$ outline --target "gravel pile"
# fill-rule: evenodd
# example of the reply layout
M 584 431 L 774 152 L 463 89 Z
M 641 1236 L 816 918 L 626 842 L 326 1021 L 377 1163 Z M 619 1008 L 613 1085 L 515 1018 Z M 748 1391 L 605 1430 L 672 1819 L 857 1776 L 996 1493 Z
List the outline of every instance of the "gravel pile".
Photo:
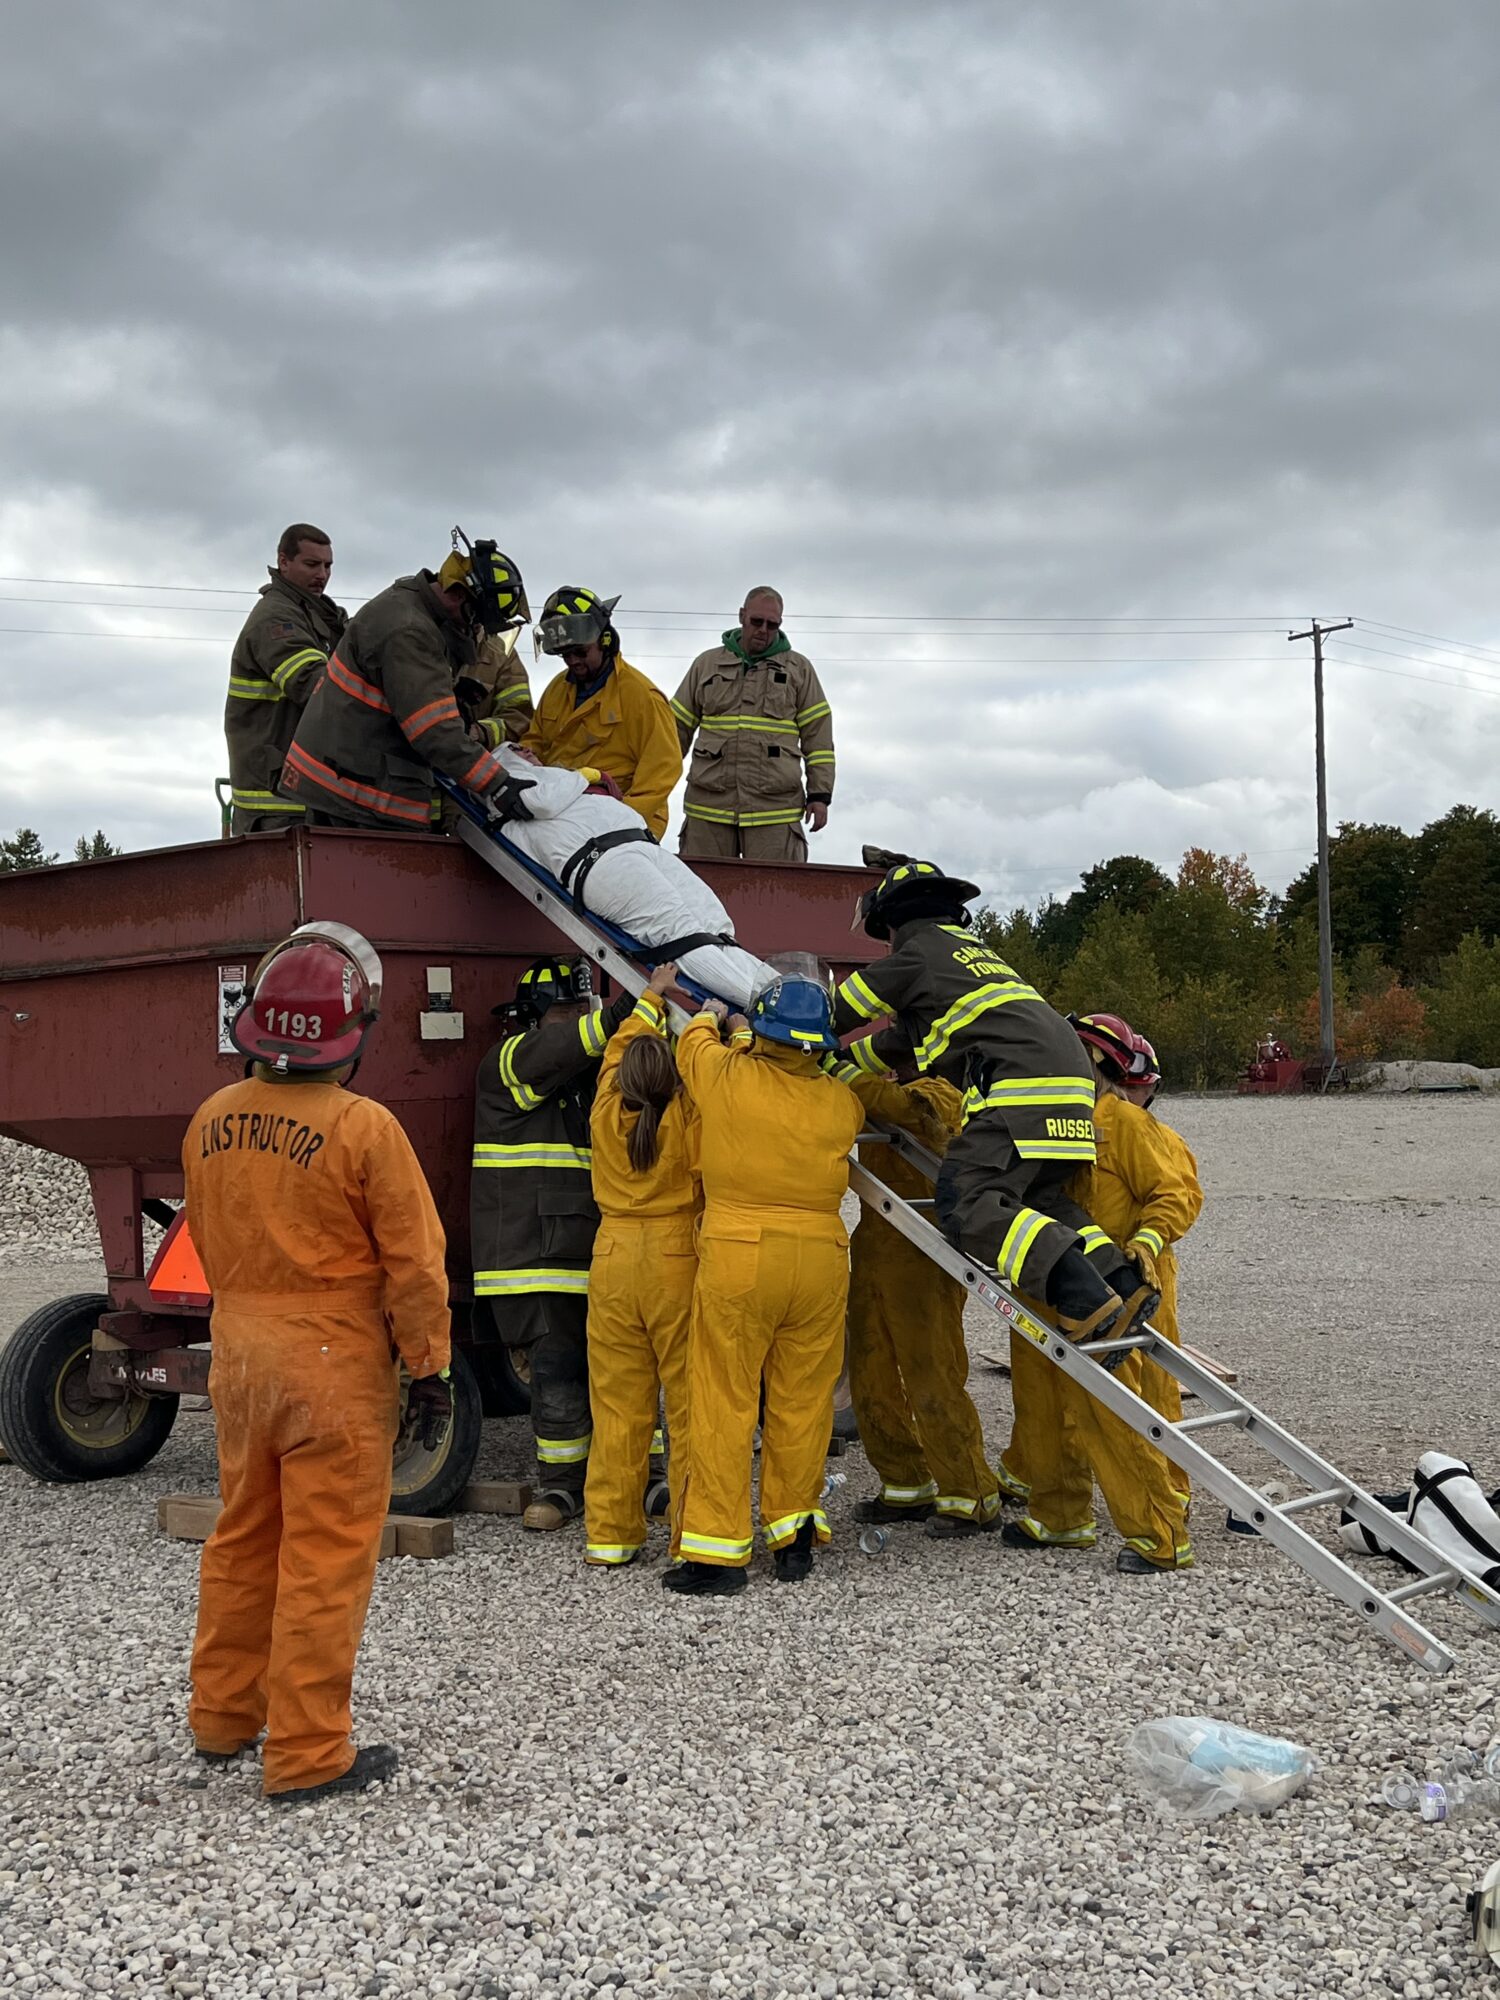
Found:
M 76 1163 L 0 1136 L 0 1263 L 36 1258 L 97 1260 L 100 1250 L 86 1172 Z
M 1094 1553 L 1023 1556 L 990 1542 L 953 1548 L 902 1530 L 882 1556 L 860 1556 L 849 1515 L 871 1478 L 857 1450 L 832 1506 L 837 1542 L 806 1588 L 778 1589 L 762 1557 L 743 1598 L 715 1606 L 671 1603 L 658 1588 L 661 1558 L 620 1573 L 584 1570 L 574 1537 L 526 1538 L 512 1519 L 461 1518 L 453 1561 L 381 1565 L 356 1692 L 362 1737 L 400 1745 L 403 1769 L 383 1793 L 289 1811 L 261 1804 L 252 1768 L 202 1774 L 183 1751 L 196 1552 L 155 1534 L 155 1496 L 213 1484 L 212 1420 L 185 1414 L 157 1462 L 128 1485 L 48 1489 L 0 1467 L 7 1606 L 0 1660 L 0 1995 L 481 1995 L 866 1996 L 1397 1996 L 1428 2000 L 1493 1990 L 1463 1934 L 1462 1899 L 1500 1844 L 1500 1825 L 1428 1826 L 1377 1802 L 1382 1775 L 1500 1730 L 1500 1648 L 1449 1609 L 1431 1615 L 1462 1661 L 1446 1682 L 1420 1675 L 1259 1542 L 1231 1536 L 1206 1495 L 1194 1512 L 1197 1571 L 1152 1582 L 1116 1577 L 1109 1529 Z M 1475 1383 L 1494 1379 L 1490 1259 L 1495 1238 L 1500 1104 L 1493 1099 L 1177 1100 L 1165 1108 L 1200 1153 L 1211 1202 L 1184 1266 L 1188 1337 L 1239 1364 L 1245 1391 L 1364 1477 L 1396 1486 L 1429 1443 L 1471 1455 L 1500 1480 L 1500 1432 Z M 1136 1720 L 1176 1712 L 1212 1713 L 1307 1744 L 1322 1766 L 1305 1793 L 1270 1817 L 1182 1827 L 1163 1821 L 1127 1786 L 1121 1744 Z M 32 1260 L 0 1276 L 0 1325 L 81 1278 Z M 488 1426 L 483 1470 L 515 1477 L 527 1468 L 523 1426 Z M 980 1365 L 974 1387 L 997 1452 L 1009 1422 L 1004 1377 Z

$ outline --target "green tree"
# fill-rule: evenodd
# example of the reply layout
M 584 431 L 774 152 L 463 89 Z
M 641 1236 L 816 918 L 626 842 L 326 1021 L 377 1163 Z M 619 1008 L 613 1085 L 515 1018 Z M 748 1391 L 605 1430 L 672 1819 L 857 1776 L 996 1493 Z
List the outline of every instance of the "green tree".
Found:
M 1132 915 L 1151 909 L 1160 897 L 1170 893 L 1171 882 L 1155 864 L 1137 855 L 1122 855 L 1103 861 L 1081 874 L 1081 886 L 1062 903 L 1050 900 L 1038 917 L 1039 942 L 1062 962 L 1073 956 L 1094 913 L 1105 907 L 1113 907 Z
M 92 838 L 80 837 L 75 844 L 75 859 L 80 862 L 110 858 L 122 853 L 123 849 L 109 841 L 101 829 L 96 831 Z
M 32 829 L 23 827 L 10 839 L 0 838 L 0 872 L 18 872 L 53 865 L 59 858 L 56 853 L 47 854 L 38 834 Z
M 1467 1062 L 1488 1068 L 1500 1067 L 1500 945 L 1473 931 L 1461 938 L 1455 951 L 1441 962 L 1437 984 L 1426 992 L 1428 1045 L 1434 1059 Z
M 1222 1088 L 1232 1083 L 1252 1058 L 1266 1022 L 1260 998 L 1248 994 L 1230 977 L 1220 974 L 1206 980 L 1192 975 L 1182 980 L 1165 1000 L 1152 1028 L 1144 1030 L 1155 1046 L 1167 1085 L 1189 1089 Z
M 1150 942 L 1146 919 L 1109 904 L 1095 911 L 1074 959 L 1064 968 L 1055 991 L 1055 1002 L 1064 1011 L 1117 1012 L 1150 1039 L 1164 1002 L 1164 985 Z
M 1418 841 L 1395 825 L 1342 822 L 1329 843 L 1330 907 L 1333 948 L 1338 957 L 1350 958 L 1363 947 L 1375 947 L 1385 964 L 1394 965 L 1400 961 L 1403 936 L 1410 918 Z M 1317 918 L 1317 871 L 1315 862 L 1291 883 L 1283 900 L 1281 916 L 1288 922 Z
M 1462 940 L 1475 931 L 1487 942 L 1500 935 L 1500 821 L 1491 813 L 1460 804 L 1423 829 L 1416 842 L 1413 895 L 1399 963 L 1408 976 L 1429 979 L 1439 975 L 1440 961 L 1456 952 Z
M 1056 954 L 1045 946 L 1040 939 L 1038 921 L 1023 907 L 1017 907 L 1003 917 L 991 910 L 982 910 L 974 923 L 975 933 L 1025 980 L 1050 997 L 1061 967 Z
M 1228 979 L 1269 1006 L 1276 987 L 1275 932 L 1265 918 L 1268 896 L 1242 857 L 1231 857 L 1191 848 L 1184 855 L 1173 892 L 1155 903 L 1147 919 L 1154 954 L 1167 979 L 1193 977 L 1203 980 Z

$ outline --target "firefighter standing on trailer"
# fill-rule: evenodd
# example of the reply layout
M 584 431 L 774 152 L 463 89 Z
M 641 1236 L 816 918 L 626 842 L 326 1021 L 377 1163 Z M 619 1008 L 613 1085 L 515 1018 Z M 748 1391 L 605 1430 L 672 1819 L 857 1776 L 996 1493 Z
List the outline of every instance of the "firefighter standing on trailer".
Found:
M 611 1033 L 635 1005 L 628 992 L 601 1011 L 591 1009 L 591 971 L 585 959 L 544 958 L 523 973 L 512 1008 L 517 1026 L 486 1054 L 478 1072 L 471 1190 L 471 1227 L 476 1301 L 486 1301 L 500 1341 L 529 1354 L 532 1422 L 537 1456 L 537 1492 L 522 1519 L 526 1529 L 546 1531 L 561 1528 L 581 1514 L 591 1437 L 587 1339 L 589 1268 L 599 1217 L 591 1182 L 590 1112 L 602 1056 Z
M 791 647 L 782 629 L 783 605 L 778 592 L 764 585 L 749 592 L 741 609 L 739 626 L 723 633 L 722 643 L 695 658 L 671 703 L 683 756 L 692 751 L 679 850 L 685 857 L 806 861 L 808 852 L 803 823 L 814 833 L 825 826 L 836 780 L 832 712 L 811 661 Z
M 969 927 L 967 905 L 980 891 L 924 861 L 908 860 L 894 864 L 860 903 L 867 934 L 891 942 L 890 956 L 853 974 L 838 988 L 835 1025 L 840 1032 L 890 1015 L 894 1024 L 850 1045 L 846 1056 L 870 1074 L 907 1061 L 963 1089 L 963 1127 L 947 1149 L 935 1188 L 935 1217 L 947 1237 L 967 1255 L 1056 1307 L 1060 1326 L 1071 1338 L 1122 1337 L 1154 1308 L 1159 1295 L 1062 1187 L 1070 1173 L 1094 1159 L 1092 1066 L 1073 1028 Z
M 182 1151 L 189 1226 L 213 1295 L 211 1375 L 224 1509 L 203 1552 L 189 1719 L 199 1756 L 226 1763 L 266 1732 L 262 1775 L 266 1794 L 297 1802 L 387 1779 L 398 1763 L 392 1747 L 351 1743 L 350 1689 L 388 1505 L 399 1405 L 396 1354 L 413 1377 L 407 1410 L 425 1448 L 435 1449 L 451 1419 L 450 1329 L 444 1236 L 422 1172 L 397 1119 L 381 1105 L 347 1090 L 380 1003 L 381 962 L 364 938 L 340 925 L 309 923 L 262 959 L 231 1032 L 254 1070 L 207 1100 L 190 1123 Z
M 279 537 L 276 566 L 237 639 L 232 657 L 224 724 L 230 769 L 231 831 L 235 835 L 287 826 L 302 818 L 302 808 L 276 791 L 281 768 L 302 713 L 349 621 L 344 611 L 326 592 L 334 557 L 327 534 L 309 523 L 293 523 Z
M 624 802 L 640 814 L 657 841 L 666 830 L 669 795 L 681 775 L 681 758 L 671 712 L 661 689 L 621 656 L 619 637 L 611 618 L 619 597 L 605 599 L 581 586 L 567 586 L 551 593 L 536 631 L 543 651 L 563 661 L 563 669 L 544 690 L 522 744 L 544 764 L 599 773 L 612 780 Z
M 279 788 L 282 798 L 307 809 L 314 822 L 424 832 L 436 820 L 433 770 L 515 812 L 516 787 L 489 748 L 475 742 L 458 703 L 458 680 L 472 673 L 482 641 L 524 623 L 530 617 L 519 571 L 490 541 L 471 545 L 455 530 L 456 548 L 436 574 L 428 570 L 400 579 L 355 613 L 303 715 L 284 762 Z

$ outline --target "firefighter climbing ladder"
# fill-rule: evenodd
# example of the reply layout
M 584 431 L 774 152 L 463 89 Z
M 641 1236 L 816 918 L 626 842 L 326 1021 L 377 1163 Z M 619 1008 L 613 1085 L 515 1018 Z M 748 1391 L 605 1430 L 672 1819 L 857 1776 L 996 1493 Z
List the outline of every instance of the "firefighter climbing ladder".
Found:
M 1456 1665 L 1453 1651 L 1409 1613 L 1409 1606 L 1425 1597 L 1449 1595 L 1489 1626 L 1500 1627 L 1500 1594 L 1452 1565 L 1426 1537 L 1387 1510 L 1365 1490 L 1149 1326 L 1126 1340 L 1105 1339 L 1074 1346 L 1031 1314 L 996 1274 L 955 1250 L 922 1212 L 932 1201 L 905 1201 L 858 1163 L 852 1163 L 849 1183 L 856 1194 L 1001 1321 L 1241 1516 L 1317 1582 L 1428 1672 L 1444 1673 Z M 577 913 L 553 880 L 486 824 L 469 796 L 444 786 L 462 809 L 457 832 L 480 858 L 623 987 L 639 995 L 647 982 L 630 941 L 608 924 Z M 1341 1511 L 1351 1516 L 1417 1573 L 1390 1590 L 1376 1586 L 1306 1530 L 1304 1516 Z M 1215 1429 L 1236 1432 L 1299 1480 L 1307 1490 L 1275 1504 L 1211 1453 L 1199 1439 Z M 1137 1349 L 1158 1364 L 1198 1401 L 1200 1413 L 1170 1423 L 1100 1363 Z M 882 1129 L 862 1134 L 862 1143 L 889 1143 L 932 1179 L 939 1160 L 906 1133 Z M 672 1008 L 675 1028 L 687 1018 Z

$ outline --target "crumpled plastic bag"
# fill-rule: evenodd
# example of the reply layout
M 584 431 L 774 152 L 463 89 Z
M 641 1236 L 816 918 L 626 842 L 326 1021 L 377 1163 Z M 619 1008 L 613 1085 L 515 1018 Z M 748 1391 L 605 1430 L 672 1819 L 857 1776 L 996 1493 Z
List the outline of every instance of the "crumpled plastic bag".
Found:
M 1131 1733 L 1126 1744 L 1126 1763 L 1136 1784 L 1164 1816 L 1178 1820 L 1209 1821 L 1233 1811 L 1263 1813 L 1272 1810 L 1302 1790 L 1317 1764 L 1308 1751 L 1286 1740 L 1267 1737 L 1209 1717 L 1167 1717 L 1142 1722 Z

